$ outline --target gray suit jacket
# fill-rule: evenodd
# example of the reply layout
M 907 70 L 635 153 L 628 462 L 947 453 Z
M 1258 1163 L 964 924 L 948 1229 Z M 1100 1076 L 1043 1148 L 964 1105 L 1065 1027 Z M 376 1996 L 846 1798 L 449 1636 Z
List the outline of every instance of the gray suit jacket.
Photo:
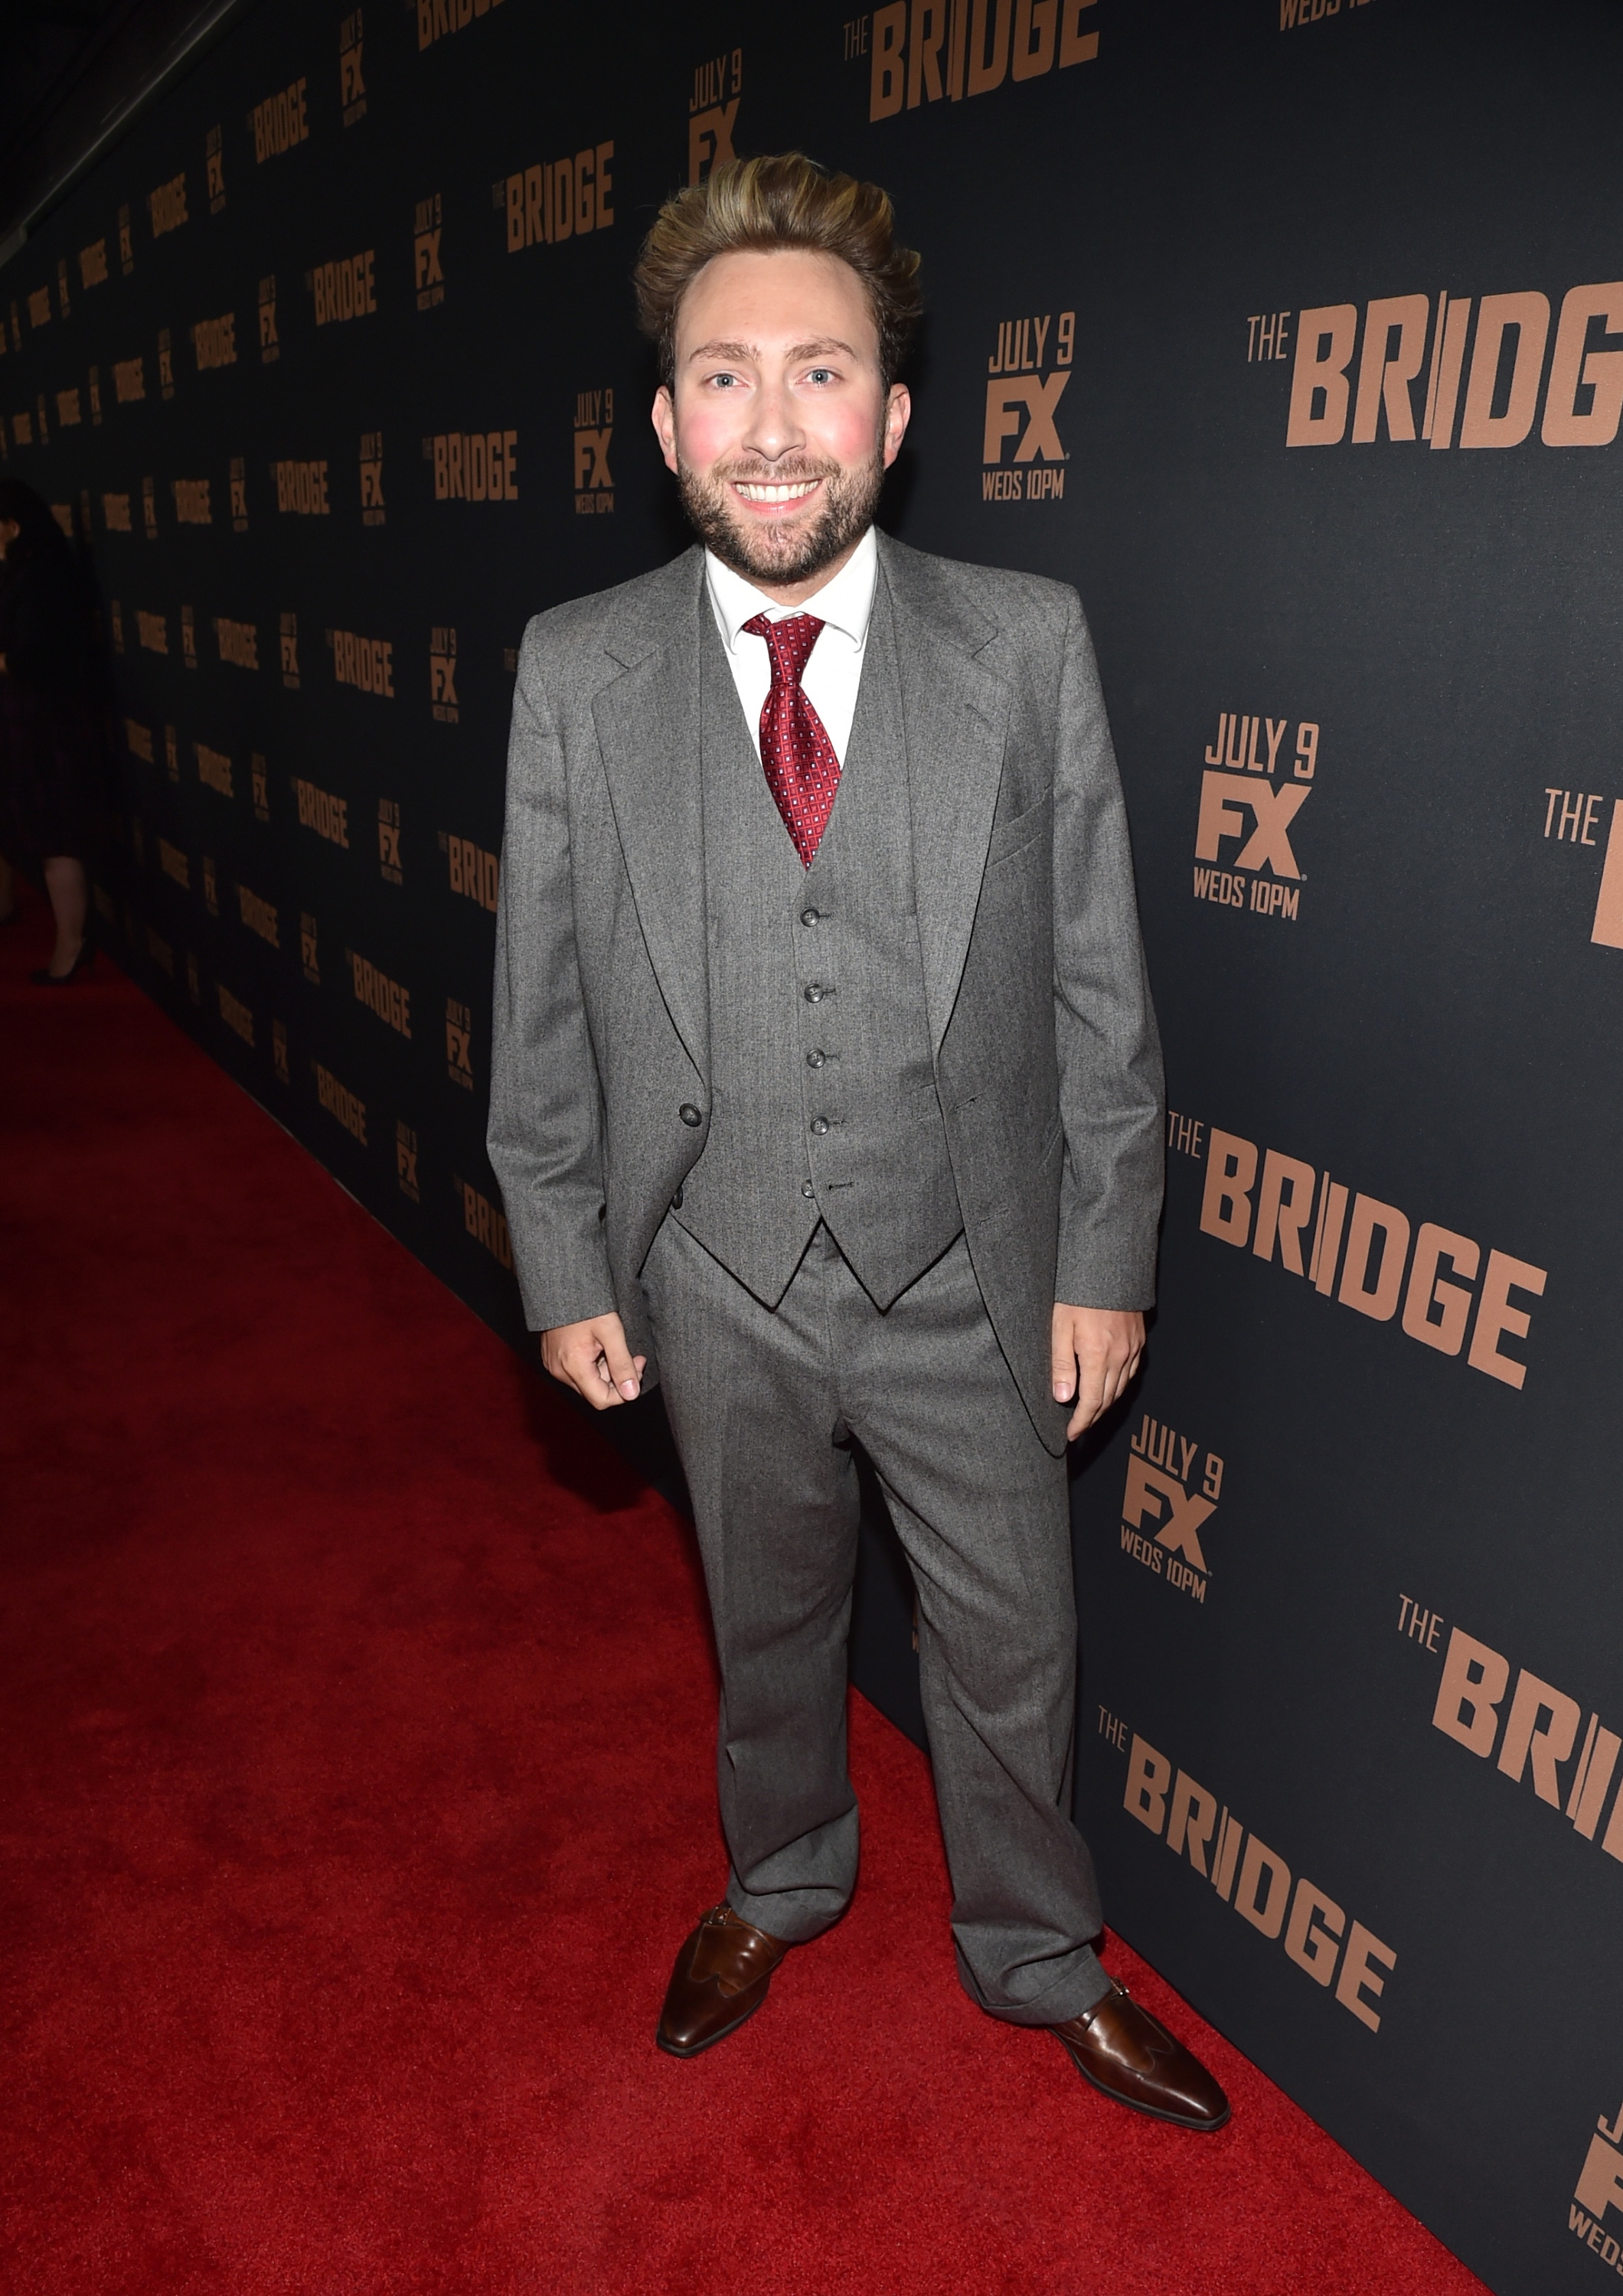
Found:
M 1151 1304 L 1163 1163 L 1162 1064 L 1138 928 L 1126 820 L 1094 659 L 1076 593 L 1056 582 L 922 554 L 878 537 L 900 657 L 919 916 L 937 1085 L 972 1262 L 996 1332 L 1040 1436 L 1058 1454 L 1067 1414 L 1051 1400 L 1049 1353 L 1051 1303 L 1141 1308 Z M 639 1276 L 651 1240 L 707 1137 L 710 1019 L 700 781 L 698 649 L 710 618 L 698 547 L 657 571 L 533 619 L 521 652 L 510 745 L 495 980 L 490 1152 L 504 1196 L 528 1324 L 540 1330 L 617 1308 L 634 1352 L 655 1354 Z

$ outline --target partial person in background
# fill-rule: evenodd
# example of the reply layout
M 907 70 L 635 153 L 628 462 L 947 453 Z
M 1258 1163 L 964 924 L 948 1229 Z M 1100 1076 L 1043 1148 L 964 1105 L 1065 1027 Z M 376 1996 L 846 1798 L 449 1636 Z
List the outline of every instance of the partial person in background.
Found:
M 31 974 L 40 986 L 62 987 L 83 976 L 95 957 L 86 930 L 87 897 L 85 861 L 92 795 L 99 755 L 97 718 L 91 693 L 91 650 L 79 581 L 70 547 L 45 500 L 21 482 L 0 480 L 0 849 L 9 865 L 41 868 L 55 920 L 56 939 L 50 963 Z

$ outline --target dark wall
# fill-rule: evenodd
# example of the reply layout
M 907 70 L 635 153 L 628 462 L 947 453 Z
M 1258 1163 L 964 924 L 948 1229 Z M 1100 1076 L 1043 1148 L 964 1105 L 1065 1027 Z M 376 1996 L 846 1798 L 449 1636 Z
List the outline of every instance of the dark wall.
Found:
M 1161 1303 L 1140 1390 L 1079 1461 L 1075 1512 L 1085 1657 L 1078 1807 L 1102 1860 L 1110 1919 L 1505 2296 L 1597 2285 L 1623 2238 L 1623 2015 L 1614 1960 L 1623 1896 L 1613 1424 L 1622 1248 L 1616 1201 L 1623 889 L 1617 727 L 1622 20 L 1612 7 L 1094 0 L 916 0 L 846 19 L 835 8 L 582 11 L 392 4 L 356 12 L 297 4 L 253 12 L 0 275 L 6 463 L 87 526 L 118 652 L 128 788 L 95 875 L 105 933 L 153 992 L 396 1233 L 501 1331 L 521 1333 L 483 1134 L 492 901 L 513 654 L 530 612 L 647 567 L 681 542 L 645 422 L 650 369 L 631 328 L 625 274 L 658 199 L 720 152 L 798 146 L 886 181 L 925 260 L 933 314 L 915 373 L 919 413 L 886 515 L 915 544 L 1075 580 L 1093 620 L 1127 788 L 1173 1103 Z M 876 1535 L 867 1553 L 860 1675 L 900 1715 L 910 1694 L 906 1600 Z

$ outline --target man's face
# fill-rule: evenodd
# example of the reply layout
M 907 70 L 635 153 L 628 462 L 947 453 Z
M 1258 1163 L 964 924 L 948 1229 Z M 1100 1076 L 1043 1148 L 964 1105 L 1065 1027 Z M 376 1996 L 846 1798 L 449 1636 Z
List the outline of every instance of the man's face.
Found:
M 665 462 L 678 476 L 685 508 L 700 537 L 729 565 L 768 592 L 806 593 L 846 560 L 873 519 L 884 472 L 895 459 L 911 408 L 905 386 L 882 387 L 877 330 L 864 288 L 849 265 L 809 250 L 727 254 L 711 260 L 688 289 L 678 311 L 675 394 L 660 388 L 652 415 Z

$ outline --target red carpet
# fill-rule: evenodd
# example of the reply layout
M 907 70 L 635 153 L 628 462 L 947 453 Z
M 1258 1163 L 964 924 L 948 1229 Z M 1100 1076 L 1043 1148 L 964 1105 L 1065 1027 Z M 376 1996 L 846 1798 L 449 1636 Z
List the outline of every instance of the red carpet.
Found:
M 852 1761 L 866 1811 L 863 1884 L 846 1922 L 785 1964 L 767 2008 L 734 2041 L 688 2064 L 656 2054 L 650 2036 L 675 1943 L 723 1878 L 711 1784 L 713 1684 L 691 1544 L 682 1523 L 110 966 L 60 998 L 23 985 L 45 946 L 39 903 L 0 938 L 4 1312 L 4 1967 L 8 2071 L 3 2154 L 4 2286 L 24 2296 L 457 2296 L 561 2291 L 710 2296 L 1350 2292 L 1462 2296 L 1481 2284 L 1121 1946 L 1108 1957 L 1212 2059 L 1235 2099 L 1232 2127 L 1203 2139 L 1131 2117 L 1083 2087 L 1052 2040 L 997 2026 L 970 2007 L 953 1978 L 942 1857 L 923 1759 L 859 1700 Z

